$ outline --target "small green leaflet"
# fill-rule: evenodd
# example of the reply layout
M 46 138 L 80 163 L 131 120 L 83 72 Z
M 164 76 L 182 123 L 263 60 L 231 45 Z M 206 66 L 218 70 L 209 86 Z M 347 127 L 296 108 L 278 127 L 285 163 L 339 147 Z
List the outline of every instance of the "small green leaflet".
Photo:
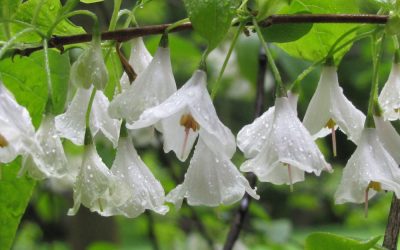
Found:
M 210 51 L 216 47 L 224 38 L 229 29 L 237 7 L 239 2 L 238 0 L 183 0 L 190 19 L 193 25 L 194 30 L 200 34 L 204 38 L 208 41 L 208 51 Z
M 284 7 L 288 6 L 293 1 L 291 0 L 256 0 L 258 14 L 257 15 L 257 20 L 262 20 L 266 18 L 271 15 L 275 14 L 281 9 Z
M 368 240 L 363 241 L 329 233 L 318 232 L 320 233 L 314 233 L 310 235 L 306 239 L 305 246 L 305 250 L 334 250 L 341 249 L 362 250 L 366 250 L 371 249 L 378 241 L 382 237 L 378 236 Z

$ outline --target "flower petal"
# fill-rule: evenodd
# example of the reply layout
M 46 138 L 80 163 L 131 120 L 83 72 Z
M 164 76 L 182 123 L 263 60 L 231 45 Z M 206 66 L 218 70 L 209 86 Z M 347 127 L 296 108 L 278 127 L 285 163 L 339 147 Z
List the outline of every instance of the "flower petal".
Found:
M 170 54 L 168 48 L 159 47 L 150 65 L 137 78 L 127 90 L 114 98 L 110 105 L 109 110 L 111 117 L 116 118 L 122 118 L 126 119 L 127 123 L 132 123 L 136 121 L 143 112 L 145 110 L 161 103 L 176 91 L 176 84 L 174 79 L 170 61 Z
M 379 138 L 382 143 L 384 147 L 390 154 L 399 165 L 400 163 L 400 137 L 399 135 L 395 129 L 391 124 L 389 121 L 384 121 L 382 117 L 376 117 L 375 115 L 374 119 Z
M 108 114 L 107 110 L 109 106 L 109 101 L 102 91 L 96 91 L 95 97 L 93 102 L 92 109 L 90 115 L 90 128 L 93 135 L 94 136 L 100 131 L 112 142 L 115 148 L 118 144 L 119 133 L 120 133 L 121 120 L 113 119 Z
M 188 204 L 193 205 L 217 206 L 221 204 L 228 205 L 236 202 L 242 198 L 245 192 L 249 193 L 253 198 L 258 199 L 259 197 L 251 187 L 246 179 L 237 169 L 229 159 L 223 154 L 214 153 L 208 146 L 200 136 L 192 159 L 184 180 L 183 184 L 178 186 L 167 195 L 167 201 L 175 203 L 179 208 L 183 198 L 187 199 Z
M 380 94 L 378 99 L 384 111 L 384 115 L 385 119 L 392 120 L 396 120 L 400 118 L 400 112 L 396 111 L 400 108 L 400 64 L 396 63 L 393 63 L 391 71 L 389 77 L 382 90 Z
M 335 194 L 335 204 L 341 204 L 346 202 L 361 203 L 365 202 L 365 193 L 369 184 L 371 181 L 378 182 L 382 185 L 382 189 L 395 192 L 397 197 L 400 197 L 400 185 L 398 181 L 400 177 L 400 171 L 395 161 L 386 150 L 383 146 L 378 137 L 378 132 L 373 128 L 365 128 L 363 131 L 357 148 L 347 163 L 343 171 L 341 182 Z M 372 190 L 368 194 L 370 199 L 376 192 Z

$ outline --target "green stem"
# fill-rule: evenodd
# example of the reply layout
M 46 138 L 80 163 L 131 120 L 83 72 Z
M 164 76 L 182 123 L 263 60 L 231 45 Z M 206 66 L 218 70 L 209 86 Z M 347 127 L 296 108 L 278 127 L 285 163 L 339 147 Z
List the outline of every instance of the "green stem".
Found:
M 86 113 L 85 122 L 86 120 L 86 129 L 90 128 L 89 127 L 90 121 L 90 115 L 92 108 L 93 103 L 97 89 L 96 91 L 96 88 L 93 88 L 90 98 L 88 106 Z
M 48 50 L 47 39 L 43 39 L 44 57 L 45 70 L 46 74 L 48 91 L 48 99 L 47 103 L 46 112 L 50 112 L 53 110 L 51 110 L 54 104 L 53 101 L 52 96 L 53 96 L 51 73 L 49 61 Z
M 97 16 L 93 12 L 86 10 L 76 10 L 63 15 L 58 18 L 52 25 L 49 29 L 47 33 L 48 37 L 50 37 L 53 33 L 54 30 L 60 22 L 67 18 L 78 15 L 85 15 L 91 17 L 94 22 L 94 27 L 97 26 L 98 26 L 98 20 Z
M 114 0 L 114 7 L 110 23 L 109 28 L 110 31 L 115 30 L 117 24 L 118 18 L 118 14 L 121 6 L 122 0 Z
M 168 26 L 168 27 L 165 31 L 165 33 L 171 32 L 170 31 L 184 23 L 189 22 L 189 18 L 185 18 L 183 19 L 182 19 Z
M 376 36 L 372 36 L 371 39 L 372 47 L 373 69 L 373 74 L 370 93 L 368 108 L 367 116 L 365 126 L 367 128 L 374 128 L 375 126 L 373 118 L 375 112 L 378 107 L 376 107 L 378 96 L 379 73 L 379 68 L 382 55 L 382 45 L 384 37 L 384 35 L 380 35 Z
M 25 29 L 16 34 L 1 47 L 0 52 L 0 60 L 2 57 L 6 52 L 9 47 L 11 47 L 18 38 L 26 34 L 27 33 L 32 32 L 36 32 L 36 28 L 29 28 Z
M 219 73 L 218 77 L 211 94 L 211 98 L 213 101 L 220 87 L 220 83 L 225 70 L 230 58 L 234 48 L 237 42 L 239 36 L 243 30 L 244 26 L 244 23 L 240 23 L 240 25 L 235 34 L 233 38 L 229 49 L 224 61 L 221 69 Z
M 329 51 L 327 55 L 327 58 L 332 57 L 333 57 L 335 47 L 345 38 L 352 33 L 357 31 L 357 30 L 361 28 L 361 26 L 357 26 L 349 30 L 344 33 L 337 39 L 336 40 Z
M 43 0 L 41 0 L 37 6 L 36 6 L 35 10 L 31 23 L 33 25 L 35 25 L 39 14 L 42 7 L 45 1 Z
M 258 36 L 262 46 L 265 52 L 273 74 L 276 82 L 276 96 L 279 97 L 287 96 L 287 94 L 285 88 L 283 84 L 282 79 L 271 52 L 267 45 L 267 44 L 264 39 L 258 24 L 255 18 L 253 18 L 253 23 Z

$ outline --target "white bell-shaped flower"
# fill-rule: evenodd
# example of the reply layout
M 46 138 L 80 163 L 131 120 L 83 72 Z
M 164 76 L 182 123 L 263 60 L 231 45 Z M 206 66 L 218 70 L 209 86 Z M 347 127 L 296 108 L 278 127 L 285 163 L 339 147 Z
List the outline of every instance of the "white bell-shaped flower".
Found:
M 349 139 L 356 143 L 360 136 L 365 120 L 365 116 L 362 112 L 355 108 L 353 104 L 344 96 L 342 88 L 339 85 L 336 69 L 334 66 L 324 66 L 321 75 L 317 88 L 310 102 L 303 120 L 304 125 L 315 138 L 323 137 L 336 130 L 337 126 L 346 134 Z
M 78 88 L 76 93 L 66 112 L 64 114 L 58 115 L 55 119 L 55 124 L 60 136 L 70 140 L 77 145 L 83 145 L 86 126 L 85 122 L 86 113 L 93 87 L 87 90 L 82 88 Z M 115 148 L 118 143 L 119 133 L 121 122 L 120 120 L 112 119 L 108 114 L 107 110 L 109 105 L 109 101 L 102 91 L 96 91 L 89 120 L 90 129 L 94 137 L 100 130 L 113 144 Z
M 110 211 L 104 211 L 105 215 L 123 215 L 130 218 L 136 217 L 143 213 L 147 208 L 161 214 L 166 214 L 169 210 L 168 206 L 164 206 L 165 196 L 164 190 L 159 181 L 156 179 L 137 153 L 129 137 L 121 137 L 118 145 L 116 157 L 111 170 L 118 182 L 123 184 L 127 187 L 124 193 L 119 195 L 123 195 L 127 197 L 125 202 L 119 206 L 112 207 Z
M 275 99 L 275 110 L 273 116 L 273 121 L 269 125 L 264 134 L 260 135 L 267 138 L 259 153 L 253 158 L 243 163 L 240 169 L 245 172 L 254 172 L 261 182 L 270 182 L 276 184 L 292 184 L 304 180 L 304 172 L 313 173 L 319 176 L 322 170 L 331 171 L 331 167 L 325 160 L 322 154 L 314 142 L 310 134 L 297 117 L 288 98 L 286 97 L 281 97 Z
M 391 124 L 389 121 L 386 121 L 381 117 L 374 116 L 374 119 L 376 128 L 379 138 L 382 143 L 384 147 L 390 154 L 399 166 L 400 164 L 400 136 L 395 129 Z
M 19 155 L 25 154 L 34 144 L 35 131 L 28 111 L 22 106 L 18 104 L 12 95 L 0 82 L 0 163 L 8 163 L 14 160 Z
M 75 215 L 78 211 L 81 204 L 90 209 L 92 212 L 95 211 L 101 214 L 104 211 L 111 209 L 110 207 L 121 205 L 119 204 L 124 202 L 119 199 L 111 199 L 114 197 L 118 197 L 113 193 L 119 191 L 118 187 L 124 188 L 117 181 L 111 172 L 103 162 L 98 154 L 94 145 L 92 144 L 85 145 L 85 146 L 82 164 L 74 185 L 74 203 L 73 208 L 69 209 L 68 215 Z
M 159 47 L 153 59 L 149 65 L 136 79 L 127 89 L 113 99 L 108 110 L 112 118 L 124 118 L 128 123 L 132 123 L 137 120 L 144 110 L 156 106 L 165 100 L 176 91 L 176 85 L 171 66 L 169 48 Z
M 380 94 L 378 99 L 381 106 L 383 110 L 383 115 L 385 119 L 390 120 L 396 120 L 400 118 L 400 63 L 393 63 L 391 71 L 389 77 L 382 90 Z
M 218 117 L 207 89 L 206 74 L 203 70 L 197 70 L 189 80 L 180 89 L 159 105 L 149 109 L 143 112 L 138 121 L 133 124 L 126 124 L 129 129 L 137 129 L 154 125 L 160 122 L 156 128 L 163 133 L 164 139 L 164 151 L 168 152 L 172 149 L 181 161 L 186 160 L 199 133 L 201 138 L 209 143 L 216 152 L 223 150 L 224 154 L 229 158 L 233 155 L 236 149 L 236 145 L 234 136 L 228 128 L 222 124 Z
M 174 203 L 178 209 L 181 206 L 183 199 L 186 198 L 189 205 L 196 206 L 200 205 L 209 206 L 218 206 L 222 204 L 227 205 L 232 204 L 241 199 L 246 192 L 254 198 L 259 199 L 256 191 L 251 188 L 247 180 L 225 154 L 221 151 L 217 151 L 213 148 L 200 137 L 197 144 L 183 183 L 179 185 L 168 194 L 166 198 L 168 202 Z
M 31 149 L 29 153 L 25 158 L 23 162 L 23 166 L 20 171 L 19 175 L 22 175 L 26 170 L 32 178 L 39 180 L 46 178 L 62 178 L 67 175 L 69 171 L 67 158 L 64 152 L 63 146 L 60 138 L 56 132 L 55 126 L 54 115 L 49 114 L 44 116 L 40 126 L 36 133 L 35 138 L 39 146 Z
M 400 185 L 399 181 L 400 177 L 400 171 L 396 162 L 385 148 L 378 137 L 378 133 L 375 128 L 364 128 L 359 143 L 355 151 L 347 163 L 343 171 L 342 178 L 338 188 L 335 194 L 335 203 L 340 204 L 348 202 L 357 203 L 365 203 L 379 191 L 384 190 L 395 192 L 396 196 L 400 199 Z
M 134 71 L 137 75 L 140 75 L 148 66 L 152 60 L 153 58 L 145 46 L 142 37 L 137 37 L 139 38 L 132 39 L 131 42 L 131 55 L 130 53 L 129 63 L 132 67 Z M 120 80 L 120 81 L 123 91 L 129 87 L 131 83 L 130 82 L 128 75 L 124 72 Z
M 259 153 L 266 142 L 268 132 L 273 122 L 274 117 L 275 107 L 271 107 L 259 117 L 258 117 L 250 124 L 243 127 L 239 132 L 237 136 L 237 144 L 239 148 L 244 154 L 246 158 L 250 158 L 254 157 Z M 297 105 L 298 95 L 288 92 L 288 98 L 294 112 L 297 114 Z

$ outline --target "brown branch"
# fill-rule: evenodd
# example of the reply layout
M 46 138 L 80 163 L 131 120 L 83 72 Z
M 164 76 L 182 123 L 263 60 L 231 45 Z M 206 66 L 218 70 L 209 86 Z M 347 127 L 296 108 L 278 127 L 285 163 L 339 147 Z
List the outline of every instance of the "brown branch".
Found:
M 390 250 L 396 250 L 397 248 L 398 239 L 400 228 L 400 200 L 396 198 L 396 194 L 393 194 L 393 196 L 389 214 L 388 219 L 388 221 L 385 233 L 383 244 L 383 246 Z
M 225 250 L 229 250 L 233 249 L 235 243 L 239 237 L 239 235 L 242 230 L 245 220 L 246 219 L 251 201 L 252 200 L 248 193 L 246 193 L 242 199 L 239 207 L 236 213 L 234 218 L 223 249 Z M 255 106 L 255 118 L 259 117 L 263 113 L 264 99 L 264 90 L 265 76 L 267 68 L 267 58 L 264 51 L 260 49 L 259 60 L 259 67 L 257 81 L 257 90 Z M 256 185 L 256 177 L 252 172 L 247 175 L 249 182 L 252 187 Z
M 385 24 L 388 19 L 387 15 L 352 14 L 298 14 L 296 15 L 273 15 L 262 21 L 260 21 L 260 26 L 265 27 L 278 24 L 299 23 L 358 23 Z M 171 24 L 160 24 L 162 25 L 143 26 L 143 27 L 131 28 L 120 30 L 102 32 L 101 39 L 105 41 L 110 40 L 120 42 L 128 41 L 133 38 L 164 33 L 166 29 Z M 76 44 L 91 41 L 93 35 L 89 34 L 77 34 L 79 35 L 65 36 L 55 36 L 49 39 L 49 47 L 61 48 L 66 45 Z M 14 50 L 14 54 L 25 55 L 29 55 L 34 52 L 42 49 L 42 46 L 41 46 L 20 50 Z M 189 21 L 178 26 L 169 32 L 178 32 L 192 29 L 192 25 Z

